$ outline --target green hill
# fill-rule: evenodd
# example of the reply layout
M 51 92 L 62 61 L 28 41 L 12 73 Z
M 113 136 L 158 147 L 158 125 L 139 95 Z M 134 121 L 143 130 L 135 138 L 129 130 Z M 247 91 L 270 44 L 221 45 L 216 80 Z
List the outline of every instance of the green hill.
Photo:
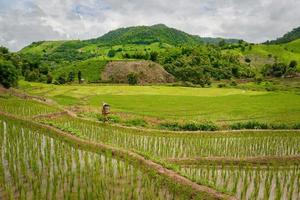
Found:
M 297 39 L 300 39 L 300 27 L 298 27 L 287 33 L 281 37 L 276 39 L 277 40 L 267 41 L 266 44 L 281 44 L 290 42 Z
M 300 62 L 300 39 L 290 42 L 282 44 L 271 44 L 267 45 L 265 44 L 261 44 L 253 45 L 251 49 L 247 48 L 246 49 L 242 54 L 246 56 L 249 56 L 259 58 L 258 60 L 262 61 L 261 65 L 268 63 L 268 60 L 276 60 L 279 62 L 283 62 L 287 64 L 291 61 L 296 60 L 299 64 Z M 262 60 L 265 59 L 265 62 Z
M 130 44 L 149 44 L 157 42 L 165 43 L 173 45 L 192 44 L 200 44 L 202 39 L 198 36 L 191 35 L 179 30 L 172 28 L 170 28 L 165 25 L 161 24 L 150 26 L 137 26 L 133 27 L 121 28 L 111 31 L 98 38 L 94 39 L 88 40 L 89 42 L 94 43 L 109 45 Z
M 34 42 L 17 53 L 26 60 L 22 69 L 22 74 L 27 81 L 53 82 L 58 80 L 62 77 L 67 80 L 71 72 L 76 75 L 78 71 L 82 71 L 82 77 L 88 82 L 97 82 L 101 81 L 101 74 L 107 62 L 111 61 L 128 60 L 150 60 L 158 63 L 162 65 L 168 73 L 172 74 L 177 80 L 190 82 L 194 84 L 209 85 L 211 79 L 251 78 L 260 73 L 265 65 L 282 64 L 282 62 L 288 65 L 294 60 L 300 63 L 300 39 L 282 44 L 250 44 L 241 40 L 233 39 L 211 38 L 195 36 L 166 26 L 162 24 L 150 26 L 140 26 L 116 29 L 98 38 L 81 41 L 80 40 L 60 41 L 46 41 Z

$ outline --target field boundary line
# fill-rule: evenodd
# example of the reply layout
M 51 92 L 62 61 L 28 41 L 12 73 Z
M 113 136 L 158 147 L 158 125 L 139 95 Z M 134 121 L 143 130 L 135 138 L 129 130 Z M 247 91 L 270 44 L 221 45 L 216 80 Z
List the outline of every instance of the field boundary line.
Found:
M 11 114 L 4 113 L 0 111 L 1 115 L 21 121 L 25 123 L 31 124 L 37 127 L 52 131 L 56 136 L 65 141 L 70 142 L 77 146 L 89 149 L 91 151 L 110 151 L 112 154 L 114 156 L 125 159 L 127 156 L 134 160 L 138 163 L 143 165 L 155 171 L 159 174 L 168 178 L 173 181 L 177 183 L 185 186 L 190 187 L 196 192 L 204 193 L 210 196 L 215 199 L 225 199 L 236 200 L 237 198 L 221 192 L 214 189 L 210 187 L 196 183 L 174 171 L 166 168 L 160 164 L 148 159 L 141 155 L 132 151 L 121 148 L 113 147 L 109 145 L 102 143 L 90 141 L 76 136 L 68 132 L 64 131 L 49 125 L 42 124 L 35 121 L 30 121 L 16 116 Z
M 254 165 L 259 164 L 257 165 L 279 164 L 283 165 L 298 164 L 300 163 L 300 155 L 292 155 L 288 156 L 265 156 L 245 157 L 241 158 L 223 157 L 206 157 L 184 158 L 165 158 L 164 161 L 175 164 L 184 165 L 194 165 L 207 163 L 206 164 L 212 163 L 221 164 L 239 164 L 237 165 L 245 164 L 243 165 L 252 164 Z
M 96 121 L 80 117 L 73 115 L 67 114 L 70 115 L 72 117 L 74 117 L 81 120 L 96 123 L 102 125 L 104 124 L 108 126 L 126 129 L 139 131 L 146 132 L 157 132 L 162 133 L 181 134 L 197 134 L 204 133 L 209 134 L 222 133 L 227 134 L 225 133 L 230 133 L 249 132 L 299 132 L 300 134 L 300 129 L 250 129 L 230 130 L 226 130 L 206 131 L 179 131 L 163 130 L 159 129 L 143 128 L 131 127 L 118 124 L 104 123 L 105 122 Z M 73 114 L 72 111 L 71 114 Z

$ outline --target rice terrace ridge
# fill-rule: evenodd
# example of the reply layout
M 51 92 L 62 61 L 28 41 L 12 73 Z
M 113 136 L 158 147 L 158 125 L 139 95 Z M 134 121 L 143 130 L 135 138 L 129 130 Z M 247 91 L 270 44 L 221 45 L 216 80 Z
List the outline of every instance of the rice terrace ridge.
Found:
M 159 1 L 110 1 L 106 0 L 76 1 L 46 1 L 42 0 L 22 1 L 0 0 L 0 200 L 60 199 L 116 200 L 123 199 L 141 200 L 206 199 L 277 200 L 300 200 L 300 27 L 299 20 L 300 1 L 288 0 L 283 3 L 279 0 L 211 1 L 171 0 Z

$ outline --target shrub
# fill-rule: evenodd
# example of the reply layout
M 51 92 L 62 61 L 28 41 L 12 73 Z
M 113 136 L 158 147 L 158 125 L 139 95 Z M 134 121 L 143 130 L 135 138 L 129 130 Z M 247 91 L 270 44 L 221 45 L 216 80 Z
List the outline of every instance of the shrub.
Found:
M 110 49 L 107 54 L 108 57 L 114 57 L 116 53 L 115 50 L 111 49 Z
M 52 82 L 53 78 L 51 74 L 48 74 L 47 77 L 47 84 L 53 83 Z
M 143 127 L 147 126 L 148 123 L 143 119 L 135 119 L 131 120 L 127 120 L 125 123 L 126 125 L 133 126 L 139 126 Z
M 290 127 L 286 124 L 280 123 L 282 124 L 270 124 L 270 128 L 275 129 L 289 129 Z
M 138 82 L 138 75 L 135 73 L 131 73 L 127 75 L 128 83 L 131 85 L 136 85 Z
M 250 121 L 246 122 L 239 122 L 231 124 L 230 125 L 230 129 L 236 130 L 245 129 L 267 129 L 269 128 L 268 124 L 261 122 L 253 121 Z
M 67 74 L 63 73 L 60 75 L 59 76 L 57 80 L 58 83 L 61 84 L 65 84 L 67 82 L 66 79 L 66 75 Z
M 300 129 L 300 123 L 298 123 L 292 126 L 294 127 L 291 128 L 296 129 Z
M 188 124 L 181 125 L 181 129 L 183 130 L 190 131 L 214 131 L 218 129 L 216 125 L 211 122 L 204 123 L 200 124 L 194 123 L 196 122 L 192 122 L 190 123 L 186 123 Z
M 234 81 L 233 80 L 230 84 L 230 86 L 237 86 L 237 83 Z
M 258 85 L 259 84 L 263 81 L 262 77 L 255 77 L 255 81 Z
M 115 123 L 119 123 L 121 121 L 119 116 L 115 115 L 108 115 L 107 118 L 108 122 Z M 97 116 L 98 120 L 100 121 L 104 121 L 104 116 L 100 114 L 98 115 Z
M 245 62 L 247 63 L 251 63 L 251 59 L 249 58 L 245 58 Z
M 180 125 L 176 122 L 164 122 L 166 123 L 161 123 L 160 126 L 162 129 L 172 130 L 175 131 L 179 131 L 181 130 Z
M 226 87 L 226 84 L 222 83 L 220 83 L 219 85 L 218 83 L 218 88 L 222 88 Z
M 161 128 L 176 131 L 214 131 L 218 129 L 218 127 L 214 124 L 212 122 L 208 122 L 202 123 L 191 122 L 184 124 L 180 124 L 176 122 L 168 122 L 164 123 L 161 123 L 160 126 Z

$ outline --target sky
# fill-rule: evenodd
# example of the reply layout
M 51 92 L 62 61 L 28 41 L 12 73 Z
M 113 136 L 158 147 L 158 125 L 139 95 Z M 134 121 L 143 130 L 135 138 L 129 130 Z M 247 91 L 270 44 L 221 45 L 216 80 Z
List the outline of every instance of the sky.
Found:
M 87 39 L 98 37 L 109 31 L 120 27 L 124 27 L 140 25 L 151 25 L 161 23 L 188 33 L 201 36 L 233 38 L 243 39 L 247 41 L 256 43 L 277 38 L 296 27 L 300 26 L 300 0 L 150 0 L 36 0 L 0 0 L 0 45 L 7 46 L 11 51 L 16 51 L 35 41 L 48 40 Z

